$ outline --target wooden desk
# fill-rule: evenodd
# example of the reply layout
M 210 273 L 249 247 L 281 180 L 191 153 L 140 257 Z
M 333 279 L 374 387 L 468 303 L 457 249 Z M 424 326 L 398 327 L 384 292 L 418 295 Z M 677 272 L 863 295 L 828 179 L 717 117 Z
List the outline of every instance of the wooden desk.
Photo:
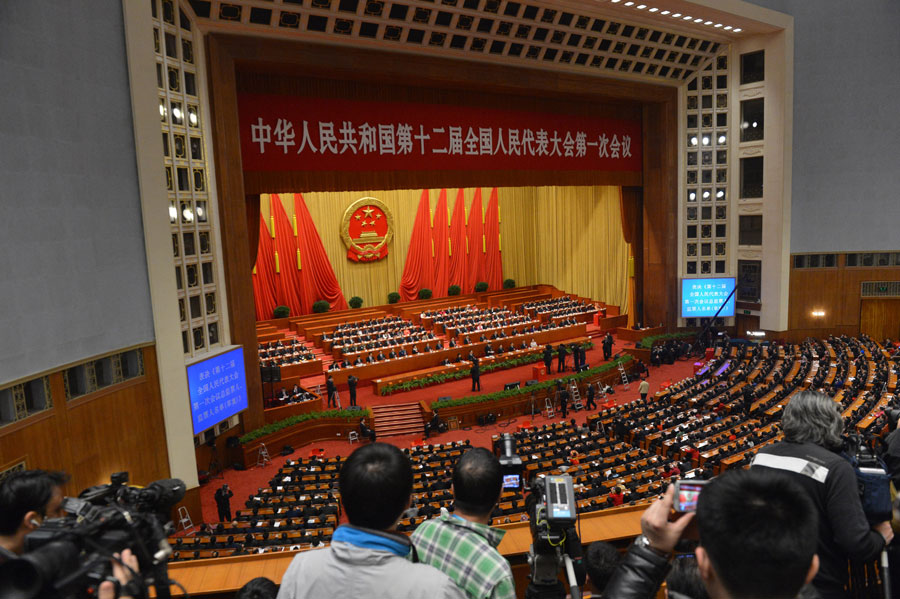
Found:
M 548 330 L 487 342 L 480 342 L 454 348 L 448 348 L 424 354 L 353 367 L 335 371 L 331 371 L 336 384 L 346 384 L 347 378 L 351 373 L 362 381 L 383 378 L 392 375 L 426 369 L 440 365 L 444 359 L 453 360 L 459 352 L 465 357 L 471 350 L 478 357 L 484 356 L 484 347 L 489 343 L 495 344 L 500 343 L 507 345 L 511 342 L 518 344 L 523 340 L 530 343 L 532 338 L 541 345 L 548 343 L 572 339 L 586 336 L 586 325 L 582 324 Z

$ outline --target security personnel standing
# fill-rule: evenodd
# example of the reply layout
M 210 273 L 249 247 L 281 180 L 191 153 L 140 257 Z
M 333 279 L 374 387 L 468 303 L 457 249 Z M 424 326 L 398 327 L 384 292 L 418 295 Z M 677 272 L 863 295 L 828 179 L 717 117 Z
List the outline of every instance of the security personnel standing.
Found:
M 337 407 L 336 396 L 337 390 L 334 381 L 333 376 L 329 374 L 326 379 L 327 401 L 327 407 Z
M 595 391 L 594 384 L 589 382 L 587 386 L 587 398 L 586 409 L 591 410 L 596 410 L 597 408 L 595 401 Z
M 357 392 L 357 386 L 358 378 L 352 375 L 349 375 L 347 380 L 349 392 L 349 406 L 357 406 L 357 400 L 356 402 Z
M 476 386 L 478 391 L 481 391 L 480 376 L 480 372 L 479 361 L 477 357 L 473 356 L 472 361 L 472 366 L 470 372 L 472 379 L 472 392 L 476 392 Z
M 546 371 L 548 375 L 552 372 L 552 346 L 549 344 L 547 344 L 544 349 L 543 354 L 543 361 L 545 365 Z
M 611 358 L 613 345 L 614 342 L 611 333 L 607 332 L 607 333 L 602 342 L 602 346 L 603 350 L 604 360 L 607 361 Z
M 565 364 L 567 351 L 565 345 L 561 343 L 557 347 L 558 356 L 557 367 L 557 373 L 564 372 L 566 369 Z

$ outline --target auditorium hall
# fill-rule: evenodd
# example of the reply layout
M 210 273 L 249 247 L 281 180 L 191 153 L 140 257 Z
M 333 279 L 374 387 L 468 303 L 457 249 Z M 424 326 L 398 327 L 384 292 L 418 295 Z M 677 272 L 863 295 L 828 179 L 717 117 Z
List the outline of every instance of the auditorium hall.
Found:
M 0 232 L 0 482 L 27 469 L 64 471 L 68 497 L 126 471 L 133 486 L 177 477 L 187 492 L 171 511 L 169 572 L 186 593 L 227 598 L 258 575 L 279 583 L 294 556 L 326 546 L 348 521 L 337 479 L 350 454 L 375 442 L 402 449 L 413 467 L 412 496 L 396 530 L 408 534 L 453 506 L 453 465 L 473 446 L 498 450 L 509 433 L 527 478 L 571 476 L 581 544 L 607 540 L 623 553 L 641 533 L 641 516 L 675 478 L 707 479 L 745 467 L 787 437 L 781 421 L 790 400 L 811 391 L 833 398 L 846 432 L 884 438 L 896 399 L 900 344 L 900 173 L 896 161 L 900 124 L 892 109 L 900 92 L 900 5 L 890 0 L 590 0 L 6 0 L 0 4 Z M 511 566 L 517 597 L 526 596 L 532 533 L 525 489 L 504 489 L 486 522 L 505 533 L 498 549 Z M 850 576 L 856 590 L 873 581 L 871 571 Z

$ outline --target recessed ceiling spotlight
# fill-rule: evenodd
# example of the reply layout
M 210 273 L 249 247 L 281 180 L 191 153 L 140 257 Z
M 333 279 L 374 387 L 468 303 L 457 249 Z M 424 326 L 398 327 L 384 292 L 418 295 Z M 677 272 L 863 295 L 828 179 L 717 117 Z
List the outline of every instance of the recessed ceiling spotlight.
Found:
M 685 16 L 684 15 L 683 20 L 687 21 L 692 19 L 692 17 L 690 16 Z
M 734 31 L 732 32 L 738 33 L 742 31 L 742 29 L 740 28 L 736 28 L 732 30 Z
M 670 11 L 666 10 L 664 10 L 659 14 L 664 15 L 669 15 L 670 13 Z
M 635 3 L 631 1 L 627 2 L 625 2 L 624 6 L 629 7 L 634 5 Z
M 716 196 L 717 198 L 721 198 L 725 196 L 724 191 L 721 191 L 721 190 L 717 192 Z
M 696 18 L 698 19 L 694 19 L 695 24 L 696 23 L 700 23 L 703 22 L 703 19 L 701 18 Z
M 621 2 L 621 0 L 611 0 L 612 3 L 617 3 Z
M 724 144 L 726 140 L 726 136 L 723 134 L 718 137 L 718 143 L 720 144 Z
M 724 30 L 728 31 L 726 30 L 731 30 L 732 28 L 732 26 L 726 26 L 725 25 Z
M 642 10 L 646 8 L 648 6 L 644 4 L 641 4 L 636 7 L 638 10 Z
M 702 139 L 702 145 L 704 146 L 708 146 L 710 142 L 710 138 L 708 136 L 704 136 Z
M 654 13 L 659 11 L 659 9 L 655 7 L 653 7 L 649 9 L 649 12 Z
M 710 197 L 710 192 L 708 191 L 704 191 L 703 194 L 703 198 L 705 199 Z
M 723 25 L 724 24 L 718 23 L 713 27 L 717 28 L 721 28 Z
M 695 200 L 696 198 L 696 193 L 694 192 L 690 192 L 689 196 L 690 200 Z
M 713 22 L 711 21 L 707 21 L 703 23 L 705 24 L 704 25 L 708 26 L 713 24 Z
M 693 136 L 690 140 L 690 145 L 695 146 L 696 146 L 698 142 L 698 138 L 695 136 Z
M 674 18 L 677 18 L 682 16 L 682 14 L 677 12 L 670 15 Z

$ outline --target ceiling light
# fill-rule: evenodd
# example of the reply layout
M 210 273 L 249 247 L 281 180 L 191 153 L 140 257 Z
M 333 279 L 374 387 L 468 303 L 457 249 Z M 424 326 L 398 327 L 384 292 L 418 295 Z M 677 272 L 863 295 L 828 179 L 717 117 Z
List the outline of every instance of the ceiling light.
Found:
M 814 317 L 824 317 L 825 315 L 825 311 L 823 310 L 813 310 L 810 314 Z
M 755 120 L 752 124 L 752 127 L 755 128 L 759 125 L 758 124 Z
M 189 113 L 188 117 L 191 124 L 192 125 L 196 126 L 198 119 L 197 115 L 193 112 L 189 112 Z
M 659 14 L 664 15 L 669 15 L 670 13 L 670 11 L 666 10 L 664 10 Z
M 693 18 L 690 16 L 685 16 L 684 15 L 683 20 L 688 21 L 686 20 L 690 20 Z
M 696 193 L 694 192 L 690 192 L 689 195 L 689 199 L 691 200 L 695 200 L 696 198 Z
M 721 28 L 723 25 L 720 23 L 716 23 L 714 27 L 717 28 Z
M 694 136 L 690 139 L 690 143 L 692 146 L 696 146 L 698 142 L 698 138 L 695 136 Z
M 642 10 L 646 8 L 648 6 L 644 4 L 641 4 L 636 7 L 638 10 Z
M 701 18 L 696 18 L 698 19 L 694 19 L 695 24 L 696 23 L 700 23 L 703 22 L 703 19 Z
M 703 23 L 707 26 L 713 24 L 713 22 L 711 21 L 707 21 Z
M 184 208 L 182 211 L 182 215 L 185 222 L 189 222 L 187 223 L 193 222 L 194 217 L 193 213 L 190 208 Z
M 724 29 L 727 30 L 731 30 L 732 28 L 732 26 L 725 26 Z
M 732 32 L 738 33 L 742 31 L 742 29 L 740 28 L 736 28 L 732 30 L 734 31 Z
M 628 1 L 627 3 L 626 1 L 624 5 L 627 7 L 633 6 L 635 3 L 631 1 Z
M 169 211 L 170 222 L 175 222 L 177 217 L 177 210 L 175 206 L 170 204 Z
M 672 13 L 671 17 L 676 18 L 683 16 L 681 15 L 683 14 L 675 12 L 677 13 Z
M 618 3 L 622 0 L 611 0 L 612 3 Z
M 725 196 L 724 191 L 720 190 L 719 190 L 716 195 L 717 198 L 721 198 Z
M 703 198 L 706 199 L 710 197 L 710 192 L 708 191 L 704 191 L 703 194 Z
M 706 146 L 709 145 L 710 141 L 710 139 L 708 136 L 704 136 L 702 139 L 702 145 Z
M 723 134 L 718 137 L 718 143 L 721 144 L 725 143 L 726 139 L 726 136 Z
M 765 337 L 765 332 L 763 331 L 747 331 L 746 334 L 749 337 Z
M 655 7 L 649 9 L 649 12 L 654 13 L 659 11 L 659 9 Z

